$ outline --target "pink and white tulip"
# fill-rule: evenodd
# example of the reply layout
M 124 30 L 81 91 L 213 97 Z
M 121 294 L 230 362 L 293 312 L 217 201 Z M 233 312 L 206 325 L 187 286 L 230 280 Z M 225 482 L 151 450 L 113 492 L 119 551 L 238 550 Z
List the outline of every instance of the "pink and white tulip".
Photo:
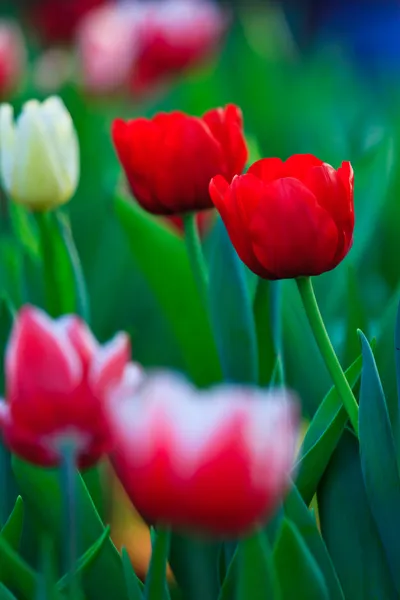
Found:
M 5 371 L 6 377 L 6 400 L 0 403 L 0 424 L 5 442 L 11 450 L 28 461 L 43 466 L 52 466 L 60 461 L 60 448 L 63 441 L 72 440 L 76 445 L 78 463 L 82 467 L 88 467 L 97 462 L 102 455 L 110 450 L 110 435 L 104 415 L 103 401 L 110 388 L 121 380 L 128 369 L 139 373 L 139 368 L 129 363 L 130 353 L 129 338 L 123 333 L 118 333 L 108 344 L 100 345 L 85 324 L 77 316 L 67 316 L 53 320 L 37 308 L 26 306 L 17 315 L 6 353 Z
M 119 478 L 136 509 L 149 521 L 169 525 L 179 529 L 189 529 L 227 536 L 240 534 L 256 526 L 270 517 L 288 488 L 295 455 L 299 424 L 297 405 L 291 394 L 283 390 L 267 392 L 250 388 L 223 386 L 200 392 L 176 375 L 162 373 L 148 376 L 138 388 L 135 378 L 130 386 L 126 381 L 118 388 L 114 388 L 107 403 L 107 410 L 114 448 L 111 458 Z

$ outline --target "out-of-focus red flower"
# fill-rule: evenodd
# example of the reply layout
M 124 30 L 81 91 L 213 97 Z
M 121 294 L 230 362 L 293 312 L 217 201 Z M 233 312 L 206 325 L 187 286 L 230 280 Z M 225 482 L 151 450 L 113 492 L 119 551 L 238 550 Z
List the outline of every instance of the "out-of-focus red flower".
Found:
M 140 93 L 150 88 L 161 80 L 168 78 L 202 62 L 209 57 L 218 49 L 229 22 L 226 11 L 222 10 L 216 3 L 206 0 L 153 0 L 142 4 L 142 13 L 140 17 L 141 27 L 141 40 L 140 49 L 131 83 L 133 92 Z
M 31 22 L 36 31 L 45 42 L 50 44 L 70 41 L 74 36 L 77 26 L 84 15 L 93 9 L 107 2 L 112 4 L 113 0 L 41 0 L 30 3 L 28 15 Z
M 24 71 L 26 58 L 26 50 L 25 43 L 22 32 L 16 23 L 8 20 L 0 20 L 0 100 L 8 97 L 16 88 L 19 84 Z
M 202 237 L 206 235 L 212 224 L 215 218 L 215 214 L 216 214 L 214 210 L 200 211 L 196 216 L 197 225 L 199 233 Z M 184 233 L 184 228 L 183 219 L 178 216 L 169 216 L 167 218 L 180 233 Z
M 0 402 L 0 424 L 6 444 L 16 453 L 32 463 L 44 466 L 56 465 L 60 458 L 60 446 L 63 441 L 71 440 L 76 444 L 79 466 L 84 467 L 92 465 L 110 448 L 110 435 L 104 418 L 103 399 L 111 386 L 118 383 L 127 371 L 139 372 L 139 368 L 129 362 L 130 348 L 127 336 L 121 333 L 108 343 L 102 346 L 98 343 L 84 323 L 75 316 L 68 316 L 53 320 L 40 310 L 29 306 L 22 308 L 16 319 L 7 350 L 5 367 L 6 373 L 6 402 Z
M 268 392 L 253 389 L 224 386 L 200 393 L 177 376 L 165 374 L 148 375 L 140 387 L 130 392 L 128 387 L 114 388 L 107 405 L 114 446 L 112 460 L 122 484 L 135 507 L 148 521 L 217 534 L 236 535 L 255 526 L 270 516 L 287 489 L 294 461 L 298 428 L 298 413 L 296 405 L 286 391 Z
M 236 251 L 244 263 L 259 276 L 270 280 L 317 275 L 330 270 L 337 266 L 349 252 L 353 240 L 354 218 L 353 189 L 353 170 L 349 162 L 343 162 L 338 170 L 311 155 L 294 155 L 284 162 L 277 158 L 263 159 L 253 164 L 245 175 L 234 178 L 230 185 L 223 176 L 216 176 L 210 183 L 210 192 L 212 199 L 224 222 Z
M 113 122 L 112 135 L 117 154 L 125 172 L 133 194 L 144 209 L 154 214 L 169 215 L 210 208 L 212 204 L 208 188 L 210 179 L 218 173 L 223 173 L 225 178 L 230 182 L 234 175 L 242 172 L 247 159 L 247 149 L 243 132 L 242 115 L 240 109 L 234 105 L 229 105 L 224 108 L 210 110 L 200 118 L 189 116 L 181 112 L 160 113 L 151 119 L 140 118 L 125 122 L 119 118 Z
M 127 90 L 129 83 L 139 51 L 140 41 L 140 15 L 135 4 L 107 4 L 89 12 L 82 20 L 77 31 L 77 45 L 83 86 L 88 92 L 98 95 L 113 93 L 119 91 Z

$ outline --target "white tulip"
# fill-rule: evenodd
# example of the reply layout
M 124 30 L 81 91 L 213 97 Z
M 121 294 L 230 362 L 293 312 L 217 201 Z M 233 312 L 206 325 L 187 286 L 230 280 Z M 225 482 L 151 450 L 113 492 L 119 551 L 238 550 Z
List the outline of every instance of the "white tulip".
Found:
M 55 96 L 41 103 L 36 100 L 29 101 L 25 104 L 19 117 L 14 121 L 13 108 L 8 104 L 1 104 L 0 109 L 0 170 L 4 187 L 13 201 L 36 211 L 41 211 L 54 208 L 69 201 L 75 192 L 79 178 L 79 146 L 76 132 L 70 115 L 61 99 Z

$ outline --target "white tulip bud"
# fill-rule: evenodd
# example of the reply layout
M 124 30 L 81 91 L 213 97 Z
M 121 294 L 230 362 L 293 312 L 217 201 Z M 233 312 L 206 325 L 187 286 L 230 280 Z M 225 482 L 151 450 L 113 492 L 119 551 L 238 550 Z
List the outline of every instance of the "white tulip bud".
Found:
M 41 103 L 33 99 L 25 104 L 19 117 L 14 121 L 13 108 L 8 104 L 1 104 L 0 109 L 0 170 L 4 187 L 12 200 L 29 208 L 34 211 L 42 211 L 54 208 L 69 201 L 75 192 L 79 178 L 79 148 L 77 136 L 70 114 L 61 99 L 55 96 Z

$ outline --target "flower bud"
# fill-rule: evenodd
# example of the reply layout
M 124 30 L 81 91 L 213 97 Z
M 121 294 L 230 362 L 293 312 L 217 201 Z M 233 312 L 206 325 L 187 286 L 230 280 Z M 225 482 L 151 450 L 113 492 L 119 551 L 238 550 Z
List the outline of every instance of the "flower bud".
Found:
M 24 105 L 20 116 L 14 122 L 12 106 L 6 104 L 0 105 L 0 169 L 4 187 L 14 201 L 36 211 L 42 211 L 54 208 L 69 201 L 75 192 L 79 177 L 79 149 L 77 135 L 70 115 L 60 98 L 54 96 L 41 103 L 33 99 Z

